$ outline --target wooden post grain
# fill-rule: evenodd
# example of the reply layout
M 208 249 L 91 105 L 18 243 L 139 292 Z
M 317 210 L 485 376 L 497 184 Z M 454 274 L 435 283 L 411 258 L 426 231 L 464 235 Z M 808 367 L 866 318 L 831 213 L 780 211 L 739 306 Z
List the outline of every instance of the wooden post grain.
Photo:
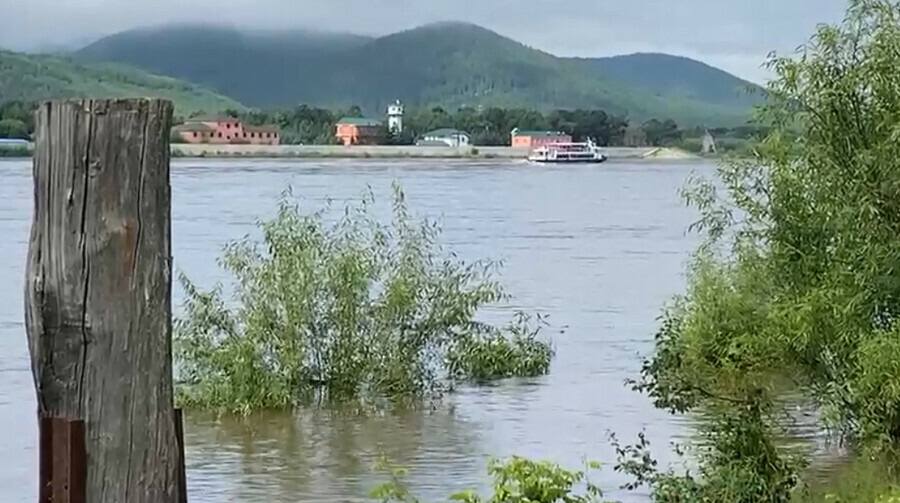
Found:
M 40 416 L 83 421 L 87 502 L 176 503 L 179 493 L 179 457 L 174 418 L 171 352 L 171 280 L 169 146 L 172 106 L 169 101 L 142 100 L 84 100 L 44 103 L 36 113 L 36 140 L 33 169 L 35 203 L 26 274 L 26 326 Z M 60 476 L 54 468 L 53 479 Z

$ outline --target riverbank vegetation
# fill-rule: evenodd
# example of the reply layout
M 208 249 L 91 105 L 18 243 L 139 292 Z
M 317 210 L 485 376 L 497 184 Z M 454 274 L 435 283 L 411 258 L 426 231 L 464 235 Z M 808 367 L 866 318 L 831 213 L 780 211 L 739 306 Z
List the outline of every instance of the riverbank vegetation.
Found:
M 622 145 L 628 123 L 626 117 L 611 114 L 599 109 L 558 110 L 545 113 L 525 108 L 505 108 L 493 107 L 480 110 L 466 107 L 451 111 L 438 107 L 428 109 L 424 108 L 412 110 L 404 120 L 409 126 L 406 139 L 400 138 L 396 141 L 412 140 L 424 133 L 436 129 L 449 127 L 465 131 L 471 135 L 472 142 L 477 145 L 494 146 L 504 146 L 510 144 L 510 133 L 515 127 L 521 130 L 554 131 L 561 131 L 580 139 L 592 138 L 600 145 Z
M 671 119 L 653 119 L 642 122 L 630 121 L 627 117 L 613 115 L 599 109 L 558 110 L 546 113 L 526 108 L 506 108 L 494 107 L 482 109 L 463 107 L 454 111 L 438 107 L 408 109 L 404 121 L 404 131 L 400 134 L 392 134 L 384 121 L 380 143 L 387 145 L 411 145 L 426 132 L 444 128 L 454 128 L 470 133 L 472 144 L 486 146 L 509 146 L 511 130 L 562 131 L 581 141 L 591 138 L 600 145 L 613 146 L 643 146 L 680 148 L 698 154 L 705 129 L 695 127 L 684 129 Z M 341 117 L 359 117 L 364 114 L 359 106 L 336 110 L 301 105 L 290 108 L 259 110 L 226 109 L 224 115 L 241 119 L 245 124 L 256 126 L 269 125 L 277 127 L 281 135 L 281 143 L 289 145 L 335 145 L 339 143 L 335 135 L 335 124 Z M 0 104 L 0 138 L 30 138 L 34 128 L 32 116 L 33 104 L 19 101 Z M 717 140 L 720 153 L 746 149 L 747 145 L 764 135 L 769 129 L 757 126 L 716 127 L 709 131 Z M 180 143 L 184 140 L 178 135 L 172 135 L 172 143 Z M 184 117 L 176 117 L 175 124 L 183 122 Z M 197 111 L 194 116 L 205 115 Z
M 32 154 L 31 150 L 27 147 L 23 146 L 8 146 L 0 145 L 0 158 L 17 158 L 30 157 Z
M 535 461 L 520 457 L 514 457 L 506 461 L 494 460 L 489 463 L 488 472 L 492 479 L 492 496 L 483 497 L 473 490 L 465 490 L 451 496 L 449 500 L 467 503 L 556 503 L 599 503 L 603 495 L 603 491 L 589 480 L 590 472 L 598 470 L 601 466 L 595 462 L 587 462 L 584 470 L 571 470 L 547 461 Z M 389 480 L 373 489 L 369 496 L 382 503 L 420 503 L 418 499 L 411 495 L 404 478 L 407 472 L 403 469 L 391 468 L 385 460 L 379 460 L 375 467 L 390 474 Z
M 0 138 L 30 140 L 34 129 L 34 104 L 18 101 L 9 101 L 0 103 Z
M 717 181 L 698 181 L 685 194 L 702 214 L 697 226 L 706 239 L 693 257 L 686 294 L 676 298 L 666 311 L 653 356 L 647 361 L 638 388 L 648 393 L 658 406 L 675 412 L 714 411 L 710 433 L 715 443 L 740 431 L 756 431 L 755 448 L 741 444 L 727 450 L 744 464 L 747 486 L 766 490 L 768 501 L 789 501 L 803 486 L 803 461 L 786 449 L 772 449 L 788 411 L 781 397 L 786 387 L 819 407 L 826 429 L 862 456 L 884 456 L 894 452 L 900 439 L 900 327 L 897 323 L 900 289 L 895 272 L 900 259 L 897 223 L 900 219 L 900 150 L 895 137 L 900 125 L 900 91 L 893 83 L 893 70 L 900 62 L 900 6 L 887 1 L 853 0 L 843 25 L 821 27 L 800 57 L 772 59 L 771 65 L 777 76 L 769 85 L 770 102 L 760 115 L 772 129 L 755 147 L 755 159 L 722 162 Z M 744 491 L 729 501 L 760 501 Z M 797 128 L 802 133 L 795 140 L 790 133 Z
M 465 131 L 470 134 L 472 143 L 476 145 L 493 146 L 509 145 L 511 130 L 518 127 L 523 130 L 560 130 L 582 139 L 589 137 L 603 145 L 622 145 L 628 123 L 626 118 L 607 114 L 604 110 L 560 110 L 545 114 L 528 108 L 507 108 L 493 107 L 482 109 L 463 107 L 453 111 L 438 107 L 408 109 L 404 119 L 404 132 L 393 136 L 388 130 L 385 121 L 382 143 L 397 145 L 412 145 L 423 133 L 442 128 L 453 128 Z M 342 117 L 362 117 L 362 110 L 357 105 L 344 110 L 330 110 L 302 105 L 297 107 L 285 109 L 257 110 L 240 113 L 236 110 L 227 112 L 251 125 L 271 124 L 278 127 L 282 134 L 282 143 L 297 144 L 336 144 L 334 125 Z
M 381 143 L 391 145 L 412 145 L 423 133 L 444 128 L 453 128 L 469 133 L 473 145 L 492 146 L 509 146 L 511 130 L 561 131 L 580 141 L 591 138 L 601 146 L 645 146 L 681 148 L 693 153 L 700 153 L 705 128 L 683 128 L 671 119 L 654 119 L 638 122 L 597 109 L 558 110 L 546 113 L 526 108 L 507 108 L 493 107 L 481 109 L 463 107 L 454 111 L 438 107 L 408 109 L 404 119 L 404 131 L 400 134 L 392 134 L 384 121 Z M 282 133 L 282 142 L 286 144 L 335 144 L 334 125 L 342 116 L 362 116 L 360 107 L 334 111 L 303 105 L 289 109 L 257 110 L 241 113 L 232 110 L 228 113 L 252 125 L 276 125 Z M 716 140 L 720 153 L 742 152 L 768 132 L 771 128 L 755 125 L 711 128 L 710 132 Z
M 326 212 L 305 213 L 285 195 L 274 218 L 260 223 L 261 243 L 247 238 L 227 245 L 220 264 L 234 276 L 234 304 L 226 300 L 222 287 L 204 291 L 182 276 L 186 296 L 184 316 L 175 322 L 175 355 L 181 378 L 177 398 L 186 407 L 245 413 L 261 409 L 289 408 L 302 404 L 437 399 L 456 382 L 488 380 L 516 376 L 535 376 L 547 373 L 554 350 L 541 335 L 541 320 L 524 315 L 515 317 L 508 327 L 498 327 L 477 320 L 480 309 L 508 297 L 494 277 L 497 264 L 485 261 L 465 262 L 443 251 L 439 241 L 440 229 L 433 221 L 416 221 L 409 213 L 401 190 L 395 185 L 392 220 L 386 225 L 373 218 L 373 198 L 367 195 L 358 206 L 347 208 L 336 222 L 326 221 Z

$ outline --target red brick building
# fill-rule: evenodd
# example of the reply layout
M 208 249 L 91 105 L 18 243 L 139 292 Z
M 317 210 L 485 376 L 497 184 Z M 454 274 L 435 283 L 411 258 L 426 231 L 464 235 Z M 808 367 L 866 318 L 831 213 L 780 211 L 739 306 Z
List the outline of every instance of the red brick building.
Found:
M 234 144 L 275 145 L 280 144 L 280 137 L 277 129 L 269 126 L 244 126 L 238 119 L 230 118 L 193 118 L 188 120 L 183 124 L 175 127 L 172 132 L 186 143 Z
M 517 128 L 512 130 L 511 135 L 511 147 L 518 147 L 534 148 L 550 144 L 559 143 L 568 143 L 572 142 L 572 137 L 565 133 L 557 131 L 532 131 L 520 130 Z
M 336 136 L 343 145 L 373 145 L 378 144 L 384 129 L 382 123 L 375 119 L 356 117 L 343 117 L 336 124 Z

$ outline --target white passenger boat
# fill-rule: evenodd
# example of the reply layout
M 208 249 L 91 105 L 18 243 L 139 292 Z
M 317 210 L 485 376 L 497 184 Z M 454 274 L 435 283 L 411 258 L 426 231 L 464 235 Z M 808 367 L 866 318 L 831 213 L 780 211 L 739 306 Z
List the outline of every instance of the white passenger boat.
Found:
M 607 160 L 607 156 L 601 152 L 600 148 L 595 145 L 592 140 L 588 139 L 587 142 L 579 143 L 555 143 L 533 149 L 528 158 L 529 161 L 539 163 L 601 163 Z

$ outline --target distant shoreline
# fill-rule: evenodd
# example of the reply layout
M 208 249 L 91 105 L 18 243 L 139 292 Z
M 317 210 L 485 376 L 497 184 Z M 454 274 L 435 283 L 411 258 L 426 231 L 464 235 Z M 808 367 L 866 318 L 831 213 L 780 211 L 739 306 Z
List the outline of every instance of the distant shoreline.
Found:
M 377 146 L 289 145 L 270 146 L 258 145 L 172 144 L 171 149 L 172 158 L 228 158 L 261 159 L 271 158 L 286 159 L 362 159 L 366 158 L 383 159 L 470 159 L 474 160 L 505 159 L 526 159 L 529 149 L 487 146 L 481 147 L 461 147 Z M 701 157 L 676 148 L 638 147 L 607 147 L 602 150 L 612 160 L 681 160 L 700 159 Z M 0 156 L 0 158 L 26 158 L 31 156 L 32 147 L 28 149 L 17 149 Z
M 530 150 L 520 148 L 487 146 L 465 147 L 383 146 L 285 145 L 273 146 L 253 145 L 173 144 L 171 155 L 175 158 L 362 158 L 397 159 L 413 158 L 420 159 L 526 159 Z M 700 157 L 677 149 L 649 147 L 609 147 L 602 150 L 611 159 L 694 159 Z

